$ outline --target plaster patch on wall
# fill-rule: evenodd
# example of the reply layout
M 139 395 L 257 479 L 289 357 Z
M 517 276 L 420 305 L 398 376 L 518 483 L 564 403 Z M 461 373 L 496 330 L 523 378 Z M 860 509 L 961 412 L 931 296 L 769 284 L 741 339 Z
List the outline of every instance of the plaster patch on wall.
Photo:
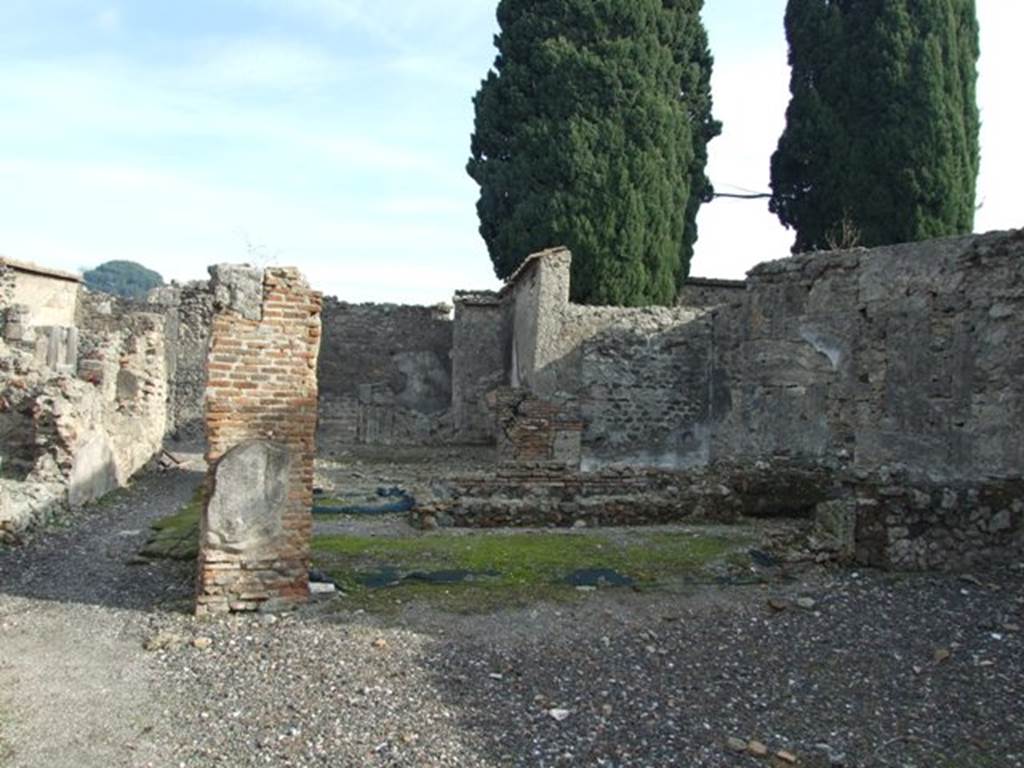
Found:
M 842 359 L 842 350 L 833 339 L 829 338 L 825 335 L 811 328 L 803 327 L 800 330 L 800 337 L 809 344 L 819 353 L 828 359 L 833 370 L 837 370 Z

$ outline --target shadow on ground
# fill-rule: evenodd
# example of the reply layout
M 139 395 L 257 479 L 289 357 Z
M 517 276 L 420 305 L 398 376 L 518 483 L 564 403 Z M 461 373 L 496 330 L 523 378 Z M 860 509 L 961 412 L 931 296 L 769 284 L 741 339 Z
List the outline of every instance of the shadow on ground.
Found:
M 149 535 L 151 522 L 175 513 L 191 498 L 204 477 L 201 471 L 175 469 L 140 475 L 128 488 L 117 491 L 39 533 L 23 546 L 0 549 L 0 593 L 42 600 L 80 603 L 143 610 L 167 609 L 181 610 L 194 593 L 194 563 L 167 561 L 137 564 L 137 554 Z

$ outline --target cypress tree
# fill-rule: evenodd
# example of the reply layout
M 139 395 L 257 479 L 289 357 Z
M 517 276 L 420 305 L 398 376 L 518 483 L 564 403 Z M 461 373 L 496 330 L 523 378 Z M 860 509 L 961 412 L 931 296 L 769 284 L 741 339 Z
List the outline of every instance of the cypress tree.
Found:
M 477 207 L 482 234 L 499 278 L 508 277 L 530 252 L 562 244 L 574 251 L 571 291 L 574 301 L 621 305 L 672 303 L 686 275 L 696 235 L 696 215 L 700 204 L 711 198 L 711 185 L 704 173 L 707 142 L 721 131 L 711 115 L 710 74 L 712 61 L 699 15 L 703 0 L 500 0 L 498 10 L 497 58 L 474 100 L 476 119 L 467 172 L 481 187 Z
M 857 244 L 868 247 L 968 232 L 973 230 L 976 179 L 979 165 L 979 120 L 975 94 L 978 32 L 974 0 L 789 0 L 785 19 L 791 69 L 791 95 L 786 127 L 771 162 L 772 195 L 770 208 L 785 226 L 796 229 L 794 252 Z

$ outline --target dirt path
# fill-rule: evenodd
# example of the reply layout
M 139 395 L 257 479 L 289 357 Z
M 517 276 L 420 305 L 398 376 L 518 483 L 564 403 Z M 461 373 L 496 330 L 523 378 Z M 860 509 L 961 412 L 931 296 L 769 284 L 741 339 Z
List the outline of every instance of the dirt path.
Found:
M 181 604 L 191 594 L 191 569 L 171 563 L 143 567 L 128 564 L 147 532 L 149 522 L 173 511 L 189 498 L 202 474 L 188 470 L 146 476 L 131 488 L 78 515 L 66 529 L 49 532 L 22 548 L 0 552 L 0 751 L 11 767 L 139 766 L 159 758 L 146 735 L 161 718 L 153 660 L 141 651 L 141 642 L 162 610 Z

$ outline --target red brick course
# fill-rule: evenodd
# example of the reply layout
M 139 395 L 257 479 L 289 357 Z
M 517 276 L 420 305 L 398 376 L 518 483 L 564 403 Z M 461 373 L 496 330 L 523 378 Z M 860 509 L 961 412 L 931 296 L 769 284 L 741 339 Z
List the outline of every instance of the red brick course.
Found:
M 196 615 L 285 607 L 308 600 L 308 575 L 317 399 L 317 363 L 320 335 L 321 295 L 311 290 L 296 268 L 272 268 L 264 271 L 262 320 L 251 321 L 228 309 L 214 317 L 209 354 L 205 412 L 208 443 L 207 459 L 211 467 L 230 449 L 248 440 L 268 440 L 288 447 L 291 457 L 288 495 L 282 522 L 284 534 L 277 552 L 252 560 L 207 544 L 205 513 L 200 547 Z

